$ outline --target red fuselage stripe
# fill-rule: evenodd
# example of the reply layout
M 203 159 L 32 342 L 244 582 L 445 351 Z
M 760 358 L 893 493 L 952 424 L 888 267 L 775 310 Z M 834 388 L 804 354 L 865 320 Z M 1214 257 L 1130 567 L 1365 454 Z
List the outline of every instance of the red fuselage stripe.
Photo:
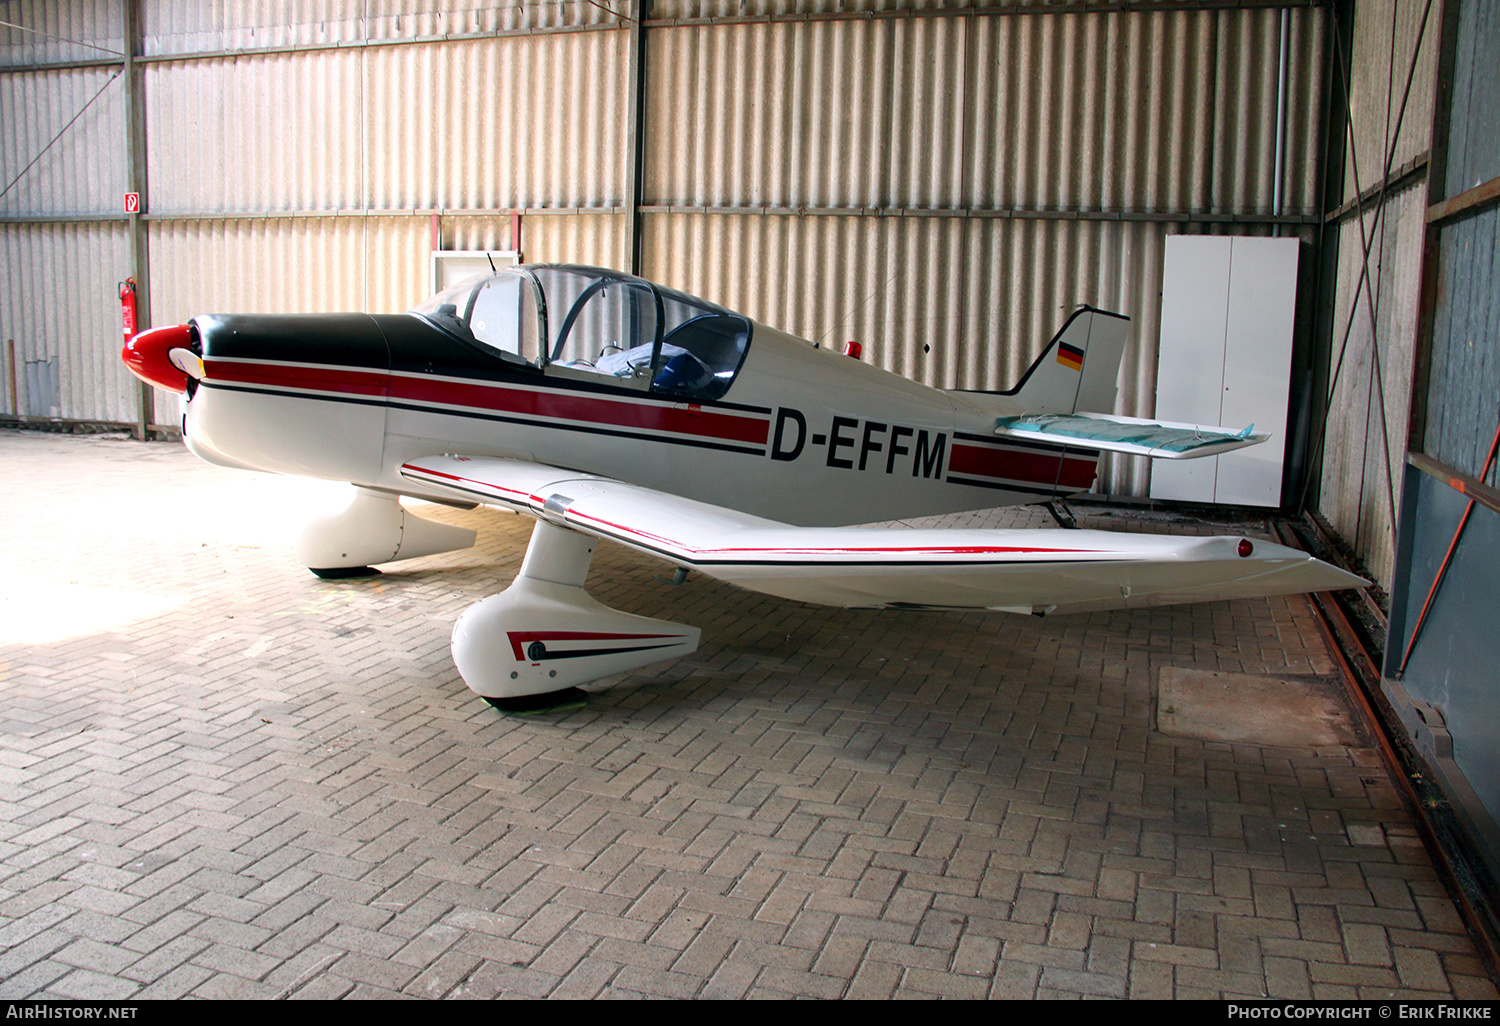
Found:
M 562 394 L 492 385 L 392 376 L 389 391 L 393 399 L 439 403 L 543 417 L 653 430 L 765 445 L 769 432 L 769 421 L 765 418 L 728 415 L 699 409 L 620 401 L 581 394 Z
M 726 414 L 680 404 L 636 403 L 582 394 L 564 394 L 494 384 L 389 375 L 378 372 L 279 365 L 268 362 L 246 363 L 206 360 L 206 377 L 211 380 L 372 396 L 388 396 L 392 400 L 433 403 L 571 421 L 643 429 L 765 446 L 769 435 L 769 420 L 764 417 Z
M 386 394 L 387 376 L 384 372 L 351 370 L 340 368 L 291 366 L 265 362 L 247 363 L 208 359 L 205 363 L 205 376 L 207 380 L 337 392 L 347 394 L 380 396 Z
M 1092 485 L 1096 472 L 1097 457 L 1063 456 L 954 443 L 948 473 L 980 476 L 999 479 L 1051 485 L 1055 482 L 1061 488 L 1071 490 L 1086 489 Z

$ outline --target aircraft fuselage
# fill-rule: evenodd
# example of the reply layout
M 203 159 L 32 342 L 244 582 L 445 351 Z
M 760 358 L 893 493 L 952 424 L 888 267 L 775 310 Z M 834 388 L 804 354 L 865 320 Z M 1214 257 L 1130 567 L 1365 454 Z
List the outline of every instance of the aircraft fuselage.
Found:
M 185 405 L 184 432 L 189 447 L 203 459 L 225 465 L 346 481 L 414 495 L 399 469 L 408 460 L 446 452 L 514 458 L 593 473 L 796 525 L 812 526 L 863 523 L 1037 501 L 1088 489 L 1095 478 L 1097 451 L 993 437 L 995 417 L 1022 413 L 1004 395 L 946 393 L 756 323 L 735 382 L 722 398 L 694 401 L 554 365 L 543 368 L 499 358 L 410 314 L 196 318 L 204 374 Z

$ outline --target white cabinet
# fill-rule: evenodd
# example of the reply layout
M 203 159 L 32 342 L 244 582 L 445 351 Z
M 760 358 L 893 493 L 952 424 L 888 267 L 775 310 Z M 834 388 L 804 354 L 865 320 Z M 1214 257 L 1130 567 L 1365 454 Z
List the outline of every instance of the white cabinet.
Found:
M 1273 434 L 1266 442 L 1217 457 L 1153 462 L 1151 497 L 1214 504 L 1279 507 L 1286 437 L 1300 242 L 1296 239 L 1209 236 L 1168 236 L 1165 251 L 1156 414 L 1157 419 L 1220 426 L 1236 431 L 1250 425 Z

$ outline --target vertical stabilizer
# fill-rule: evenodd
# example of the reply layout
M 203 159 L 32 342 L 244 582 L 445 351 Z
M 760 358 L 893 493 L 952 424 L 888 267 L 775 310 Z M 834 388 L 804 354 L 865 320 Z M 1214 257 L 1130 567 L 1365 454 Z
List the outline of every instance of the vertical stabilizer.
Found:
M 1112 413 L 1115 404 L 1119 366 L 1129 326 L 1129 318 L 1084 306 L 1073 314 L 1014 388 L 997 394 L 1012 396 L 1026 414 L 1068 414 L 1076 412 Z

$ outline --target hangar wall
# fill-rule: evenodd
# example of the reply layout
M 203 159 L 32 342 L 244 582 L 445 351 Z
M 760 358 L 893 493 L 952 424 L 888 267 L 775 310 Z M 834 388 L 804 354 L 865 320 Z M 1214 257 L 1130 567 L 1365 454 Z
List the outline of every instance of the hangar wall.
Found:
M 1327 9 L 1316 3 L 1203 5 L 1175 0 L 1144 0 L 1123 11 L 1090 2 L 963 4 L 906 0 L 658 0 L 639 25 L 632 0 L 476 4 L 469 0 L 347 0 L 257 5 L 205 5 L 185 0 L 11 2 L 6 19 L 47 34 L 0 27 L 0 100 L 28 111 L 0 125 L 0 173 L 18 182 L 0 198 L 0 231 L 7 267 L 31 262 L 44 236 L 81 250 L 92 234 L 125 234 L 126 129 L 121 50 L 130 34 L 146 139 L 139 162 L 153 324 L 217 307 L 249 310 L 402 309 L 421 299 L 434 226 L 442 248 L 513 248 L 511 212 L 520 210 L 525 258 L 629 266 L 808 337 L 864 341 L 867 359 L 938 386 L 1007 387 L 1076 304 L 1088 301 L 1135 317 L 1119 412 L 1152 413 L 1163 239 L 1172 232 L 1293 233 L 1313 242 L 1318 223 Z M 27 361 L 53 357 L 71 373 L 112 374 L 101 393 L 71 389 L 60 416 L 128 421 L 131 383 L 109 363 L 117 341 L 115 285 L 129 265 L 101 258 L 104 271 L 38 293 L 34 270 L 7 273 L 0 328 Z M 1145 495 L 1147 465 L 1121 457 L 1107 468 L 1103 489 Z
M 1337 189 L 1330 191 L 1324 249 L 1328 301 L 1317 347 L 1328 361 L 1326 423 L 1317 507 L 1382 588 L 1390 588 L 1395 560 L 1396 523 L 1412 385 L 1413 342 L 1416 337 L 1427 199 L 1426 186 L 1443 3 L 1363 0 L 1345 14 L 1341 31 L 1329 32 L 1334 84 L 1347 113 L 1346 131 L 1332 143 L 1343 152 Z
M 1425 189 L 1415 189 L 1421 251 L 1408 424 L 1401 425 L 1399 516 L 1382 687 L 1429 779 L 1439 782 L 1445 813 L 1450 808 L 1477 863 L 1474 907 L 1491 936 L 1500 935 L 1500 685 L 1500 641 L 1493 630 L 1500 607 L 1494 583 L 1500 573 L 1500 306 L 1500 122 L 1493 104 L 1493 83 L 1500 72 L 1500 20 L 1493 4 L 1472 0 L 1453 0 L 1444 7 L 1436 51 L 1438 74 L 1431 116 L 1430 157 Z

